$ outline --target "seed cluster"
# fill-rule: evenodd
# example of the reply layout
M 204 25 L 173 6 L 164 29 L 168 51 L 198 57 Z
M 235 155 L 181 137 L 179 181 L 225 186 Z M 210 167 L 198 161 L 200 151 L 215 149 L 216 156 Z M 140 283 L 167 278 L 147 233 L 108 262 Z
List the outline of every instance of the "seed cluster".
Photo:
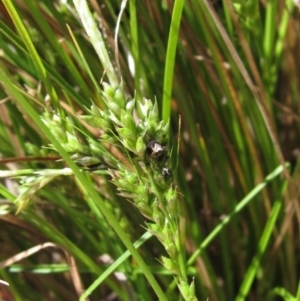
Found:
M 75 134 L 74 127 L 70 120 L 66 121 L 66 131 L 61 131 L 62 127 L 57 124 L 57 115 L 55 120 L 45 119 L 52 131 L 57 131 L 54 135 L 59 138 L 61 143 L 66 147 L 68 152 L 73 156 L 75 162 L 85 170 L 93 171 L 98 168 L 106 170 L 111 175 L 113 184 L 117 187 L 119 194 L 132 202 L 147 219 L 146 225 L 148 230 L 160 240 L 169 256 L 163 256 L 159 259 L 165 267 L 176 275 L 179 288 L 185 300 L 191 300 L 195 301 L 193 284 L 188 283 L 184 267 L 179 263 L 182 262 L 179 220 L 180 210 L 177 191 L 174 182 L 173 174 L 170 169 L 169 151 L 167 145 L 169 128 L 169 124 L 159 119 L 158 104 L 147 99 L 138 100 L 132 99 L 126 100 L 122 83 L 117 87 L 113 87 L 108 84 L 104 83 L 102 96 L 107 109 L 100 109 L 96 104 L 92 104 L 88 115 L 80 117 L 90 125 L 100 129 L 103 133 L 98 142 L 87 136 L 83 143 Z M 132 169 L 114 157 L 101 142 L 104 142 L 117 147 L 118 151 L 132 163 Z M 138 115 L 138 119 L 132 117 Z

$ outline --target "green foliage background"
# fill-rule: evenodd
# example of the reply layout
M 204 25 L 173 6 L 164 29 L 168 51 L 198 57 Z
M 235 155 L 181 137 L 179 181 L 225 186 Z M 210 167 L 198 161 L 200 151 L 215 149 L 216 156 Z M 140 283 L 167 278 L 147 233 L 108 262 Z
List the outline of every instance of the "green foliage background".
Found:
M 166 121 L 170 118 L 170 143 L 175 167 L 177 143 L 180 139 L 177 176 L 180 204 L 180 224 L 189 283 L 194 282 L 197 300 L 300 300 L 299 224 L 300 218 L 299 195 L 299 67 L 300 27 L 299 10 L 291 0 L 241 1 L 215 1 L 201 0 L 179 1 L 128 1 L 121 17 L 116 60 L 114 36 L 122 1 L 89 1 L 89 6 L 104 38 L 105 45 L 116 70 L 120 72 L 126 93 L 140 102 L 143 97 L 157 101 L 161 118 Z M 64 120 L 68 117 L 81 135 L 99 141 L 99 129 L 88 127 L 79 120 L 78 115 L 88 115 L 92 100 L 99 108 L 104 108 L 101 82 L 109 77 L 83 28 L 72 2 L 18 0 L 1 2 L 0 43 L 1 47 L 0 162 L 1 166 L 0 207 L 0 278 L 9 283 L 9 287 L 0 283 L 0 299 L 7 300 L 76 300 L 97 279 L 96 287 L 92 289 L 88 300 L 101 300 L 113 293 L 120 300 L 156 300 L 156 291 L 144 276 L 146 272 L 154 276 L 166 300 L 183 300 L 171 273 L 158 260 L 167 253 L 158 240 L 147 233 L 144 227 L 145 218 L 133 204 L 120 195 L 107 175 L 81 173 L 73 169 L 71 158 L 55 147 L 77 176 L 64 174 L 65 161 L 57 161 L 59 155 L 46 145 L 53 144 L 41 119 L 32 116 L 44 116 L 45 111 L 55 112 Z M 133 242 L 139 240 L 139 253 L 148 267 L 141 267 L 139 261 L 132 257 L 101 211 L 101 205 L 106 208 Z M 33 185 L 40 185 L 26 197 L 27 206 L 16 215 L 18 203 L 13 203 L 24 191 L 25 175 L 34 177 Z M 49 169 L 57 169 L 60 176 L 49 179 Z M 118 159 L 117 148 L 110 151 Z M 110 274 L 109 267 L 120 273 Z M 69 126 L 63 123 L 62 132 Z M 45 170 L 41 175 L 33 173 Z

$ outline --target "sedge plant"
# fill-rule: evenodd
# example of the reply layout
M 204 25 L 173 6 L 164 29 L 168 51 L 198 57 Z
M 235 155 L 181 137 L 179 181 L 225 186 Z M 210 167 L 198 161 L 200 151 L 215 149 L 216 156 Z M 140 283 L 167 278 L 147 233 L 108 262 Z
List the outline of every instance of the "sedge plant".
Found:
M 168 255 L 158 257 L 163 266 L 173 274 L 184 300 L 197 300 L 194 289 L 193 282 L 189 283 L 186 272 L 186 266 L 182 245 L 180 229 L 180 211 L 177 190 L 174 179 L 175 174 L 171 164 L 171 150 L 168 145 L 169 137 L 169 121 L 161 120 L 157 102 L 145 99 L 127 98 L 122 80 L 115 72 L 102 37 L 95 24 L 85 1 L 74 1 L 75 6 L 104 67 L 109 83 L 101 82 L 103 89 L 100 93 L 105 107 L 101 109 L 92 102 L 91 107 L 86 109 L 87 115 L 79 116 L 80 120 L 93 127 L 101 130 L 100 142 L 83 135 L 83 139 L 78 138 L 78 130 L 70 118 L 64 116 L 60 110 L 54 111 L 47 109 L 41 119 L 60 145 L 78 167 L 87 172 L 100 172 L 111 176 L 111 182 L 117 187 L 119 194 L 129 200 L 147 220 L 145 228 L 162 243 Z M 17 213 L 24 209 L 34 193 L 58 176 L 73 174 L 69 168 L 61 171 L 46 170 L 42 173 L 31 171 L 20 172 L 16 175 L 23 178 L 22 183 L 23 191 L 16 200 L 19 208 Z M 118 159 L 109 152 L 108 145 L 118 150 L 122 159 Z M 56 99 L 55 93 L 47 84 L 51 92 L 50 97 Z M 58 151 L 53 143 L 48 148 Z M 41 73 L 44 68 L 40 61 Z M 4 178 L 9 174 L 3 173 Z M 31 177 L 26 177 L 27 172 Z M 121 161 L 125 159 L 127 164 Z M 158 296 L 161 300 L 165 298 Z
M 299 212 L 297 186 L 300 163 L 291 154 L 291 144 L 298 146 L 296 107 L 299 97 L 295 50 L 291 47 L 297 44 L 297 12 L 293 11 L 295 1 L 214 1 L 200 0 L 153 1 L 119 0 L 58 2 L 54 1 L 15 1 L 3 0 L 7 15 L 1 15 L 0 29 L 2 94 L 0 128 L 1 146 L 0 222 L 4 224 L 0 250 L 0 293 L 3 285 L 10 284 L 4 291 L 15 300 L 98 300 L 109 294 L 121 300 L 237 300 L 272 300 L 280 295 L 284 300 L 299 300 L 297 229 L 295 218 Z M 51 261 L 45 264 L 45 253 Z M 49 280 L 41 283 L 41 276 Z

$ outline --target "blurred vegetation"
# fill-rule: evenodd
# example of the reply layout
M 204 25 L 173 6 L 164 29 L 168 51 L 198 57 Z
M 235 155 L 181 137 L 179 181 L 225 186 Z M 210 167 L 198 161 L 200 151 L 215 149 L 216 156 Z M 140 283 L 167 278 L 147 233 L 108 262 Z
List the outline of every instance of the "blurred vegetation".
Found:
M 300 15 L 296 0 L 238 1 L 220 0 L 160 1 L 126 1 L 118 33 L 118 52 L 115 58 L 115 31 L 122 4 L 121 0 L 88 1 L 94 19 L 105 39 L 105 44 L 116 71 L 121 77 L 127 97 L 142 103 L 144 97 L 157 102 L 161 119 L 170 121 L 169 149 L 172 153 L 173 168 L 180 201 L 180 228 L 184 245 L 181 256 L 186 260 L 187 279 L 194 285 L 198 300 L 220 301 L 235 300 L 300 300 L 300 252 L 299 159 Z M 42 120 L 59 115 L 61 134 L 69 133 L 71 123 L 75 136 L 83 145 L 91 140 L 97 142 L 125 166 L 132 164 L 113 143 L 108 147 L 101 139 L 104 128 L 88 126 L 79 116 L 88 116 L 92 103 L 104 110 L 105 104 L 101 92 L 110 75 L 99 59 L 71 1 L 4 0 L 0 5 L 1 88 L 0 117 L 0 228 L 0 279 L 8 283 L 0 282 L 0 300 L 76 300 L 89 287 L 91 294 L 84 300 L 158 300 L 144 273 L 148 271 L 153 274 L 166 300 L 184 300 L 176 286 L 173 273 L 159 262 L 167 253 L 159 241 L 145 230 L 146 219 L 125 195 L 118 192 L 108 172 L 81 173 L 73 168 L 70 158 L 54 145 Z M 133 243 L 138 240 L 139 253 L 148 266 L 146 271 L 135 257 L 130 257 L 128 251 L 101 210 L 103 203 Z M 64 145 L 60 140 L 60 145 L 68 154 L 69 140 Z M 178 169 L 176 159 L 179 140 Z M 97 280 L 94 288 L 90 287 Z

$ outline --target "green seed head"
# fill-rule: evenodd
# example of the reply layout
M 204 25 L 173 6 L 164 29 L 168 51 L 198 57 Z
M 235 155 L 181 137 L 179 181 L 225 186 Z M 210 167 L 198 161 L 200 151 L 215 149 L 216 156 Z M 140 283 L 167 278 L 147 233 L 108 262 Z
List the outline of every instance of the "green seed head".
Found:
M 132 114 L 133 112 L 133 110 L 135 106 L 135 99 L 131 99 L 133 100 L 128 100 L 126 104 L 126 111 L 127 111 Z
M 166 256 L 161 256 L 161 260 L 163 265 L 166 269 L 170 271 L 174 274 L 177 274 L 178 273 L 178 269 L 177 266 L 174 261 L 169 258 L 165 257 Z

